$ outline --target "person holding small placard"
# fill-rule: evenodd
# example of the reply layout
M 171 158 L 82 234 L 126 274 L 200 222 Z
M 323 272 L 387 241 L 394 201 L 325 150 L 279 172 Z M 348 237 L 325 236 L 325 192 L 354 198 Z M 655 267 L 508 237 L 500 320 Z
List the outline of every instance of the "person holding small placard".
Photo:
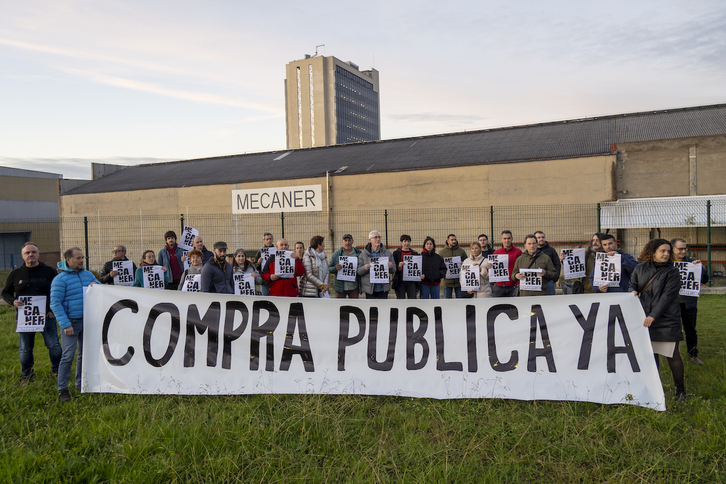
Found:
M 159 252 L 158 263 L 165 268 L 165 279 L 169 281 L 165 283 L 168 290 L 176 290 L 183 272 L 183 259 L 184 251 L 177 243 L 177 234 L 173 231 L 167 231 L 164 236 L 166 244 Z
M 21 249 L 21 256 L 24 262 L 22 266 L 12 271 L 7 277 L 2 293 L 2 298 L 10 305 L 14 306 L 17 311 L 21 311 L 23 306 L 21 299 L 30 296 L 42 296 L 46 298 L 46 303 L 43 313 L 45 319 L 41 335 L 48 350 L 52 373 L 57 374 L 62 351 L 58 338 L 57 323 L 56 319 L 50 308 L 50 300 L 51 284 L 57 273 L 55 269 L 39 261 L 39 249 L 33 242 L 26 242 Z M 34 360 L 33 353 L 36 336 L 36 332 L 18 332 L 19 338 L 19 356 L 21 367 L 21 384 L 26 384 L 34 379 Z
M 688 355 L 695 364 L 704 366 L 704 362 L 698 356 L 698 338 L 696 328 L 698 305 L 698 297 L 688 296 L 679 296 L 679 300 L 681 311 L 681 319 L 686 341 Z M 688 246 L 685 240 L 680 238 L 675 238 L 670 241 L 673 248 L 675 261 L 684 262 L 688 262 L 694 264 L 701 264 L 701 260 L 695 260 L 687 256 Z M 702 269 L 700 283 L 701 287 L 708 282 L 709 278 L 707 271 Z
M 440 286 L 441 280 L 445 277 L 447 270 L 446 265 L 442 257 L 436 253 L 436 247 L 435 240 L 428 235 L 423 242 L 422 259 L 421 292 L 420 299 L 439 299 L 441 291 Z
M 200 275 L 201 277 L 201 272 L 203 264 L 203 253 L 199 250 L 195 248 L 187 253 L 187 256 L 190 262 L 190 267 L 184 271 L 181 277 L 179 286 L 177 290 L 182 291 L 188 276 L 191 275 Z
M 504 254 L 508 255 L 508 266 L 510 281 L 504 282 L 496 282 L 493 288 L 492 297 L 516 297 L 518 294 L 518 279 L 513 278 L 514 272 L 514 266 L 517 259 L 522 255 L 522 251 L 513 245 L 513 236 L 511 230 L 503 230 L 501 233 L 501 241 L 502 247 L 496 250 L 493 254 Z
M 264 281 L 257 271 L 254 264 L 246 257 L 246 252 L 242 249 L 237 249 L 234 253 L 234 257 L 232 265 L 233 269 L 233 275 L 244 274 L 253 277 L 256 285 L 259 285 Z
M 459 273 L 462 261 L 467 258 L 466 251 L 459 246 L 457 238 L 455 234 L 449 234 L 445 242 L 445 247 L 440 250 L 439 254 L 444 260 L 447 265 L 447 273 L 441 284 L 444 289 L 444 298 L 449 299 L 455 295 L 456 298 L 461 298 L 462 296 L 459 278 Z
M 598 286 L 596 284 L 595 277 L 599 270 L 596 260 L 596 265 L 589 277 L 594 290 L 601 293 L 610 292 L 627 292 L 631 275 L 638 263 L 631 255 L 624 253 L 618 249 L 617 242 L 614 236 L 610 234 L 600 234 L 599 238 L 601 245 L 600 253 L 605 253 L 610 257 L 620 255 L 620 272 L 614 275 L 619 278 L 618 285 L 614 287 L 606 284 Z M 607 276 L 612 277 L 612 273 Z
M 253 262 L 260 274 L 262 274 L 270 253 L 274 253 L 275 248 L 273 243 L 274 239 L 273 233 L 268 232 L 263 233 L 263 247 L 259 250 L 258 250 L 253 258 Z M 260 286 L 260 291 L 263 296 L 269 295 L 269 282 L 265 279 Z
M 107 284 L 114 285 L 114 278 L 120 273 L 114 269 L 114 262 L 129 261 L 126 256 L 126 247 L 122 245 L 118 245 L 113 248 L 113 258 L 105 263 L 101 271 L 99 279 L 102 284 Z M 135 274 L 137 267 L 132 261 L 132 272 Z
M 276 257 L 274 253 L 268 259 L 262 272 L 262 278 L 269 283 L 269 296 L 299 297 L 299 291 L 297 283 L 297 277 L 305 274 L 305 269 L 298 255 L 295 251 L 291 251 L 290 256 L 294 262 L 294 272 L 291 278 L 280 277 L 275 271 Z M 277 241 L 276 248 L 279 251 L 289 251 L 289 245 L 287 240 L 283 238 Z
M 392 286 L 396 294 L 397 299 L 415 299 L 417 294 L 420 290 L 420 266 L 414 264 L 408 263 L 404 260 L 407 256 L 419 256 L 418 252 L 411 249 L 411 237 L 408 235 L 401 235 L 400 240 L 402 246 L 393 252 L 394 264 L 398 267 L 392 282 Z M 404 272 L 411 267 L 418 272 L 415 276 L 417 281 L 404 280 Z
M 143 267 L 150 266 L 161 266 L 164 276 L 163 275 L 165 287 L 168 283 L 168 272 L 166 268 L 157 262 L 154 251 L 150 250 L 143 251 L 142 258 L 140 264 L 135 273 L 134 283 L 133 287 L 144 287 L 144 276 Z
M 550 258 L 539 250 L 537 244 L 537 237 L 533 234 L 528 234 L 524 240 L 525 251 L 516 260 L 510 278 L 513 280 L 517 280 L 521 283 L 527 277 L 519 269 L 536 270 L 540 270 L 540 284 L 539 291 L 535 290 L 523 290 L 520 286 L 519 296 L 542 296 L 547 295 L 546 287 L 549 280 L 555 280 L 559 277 Z
M 369 242 L 359 256 L 357 266 L 357 271 L 361 278 L 362 291 L 366 294 L 366 299 L 387 299 L 390 291 L 390 283 L 382 282 L 371 282 L 371 269 L 374 265 L 379 259 L 387 261 L 387 272 L 384 266 L 383 271 L 387 274 L 395 274 L 396 268 L 393 262 L 393 256 L 387 248 L 381 244 L 381 236 L 379 231 L 374 230 L 369 233 Z
M 642 325 L 648 328 L 657 366 L 659 362 L 658 354 L 666 357 L 673 376 L 676 389 L 676 400 L 681 401 L 686 399 L 684 380 L 684 367 L 677 344 L 683 339 L 680 316 L 679 292 L 681 285 L 680 273 L 673 264 L 674 260 L 671 244 L 666 239 L 653 239 L 646 244 L 640 255 L 641 263 L 633 271 L 629 281 L 628 291 L 639 297 L 646 317 Z
M 478 273 L 479 287 L 478 291 L 468 290 L 467 292 L 477 298 L 486 298 L 491 297 L 492 291 L 489 282 L 489 268 L 493 265 L 482 255 L 483 251 L 479 241 L 471 243 L 470 248 L 471 256 L 463 261 L 462 267 L 467 266 L 476 268 Z M 461 285 L 464 287 L 465 285 L 462 281 Z M 466 275 L 462 273 L 462 278 Z
M 324 237 L 317 235 L 311 238 L 309 246 L 303 255 L 302 262 L 305 269 L 305 275 L 299 288 L 300 295 L 303 297 L 324 297 L 325 293 L 329 297 L 329 272 L 327 256 L 324 250 Z
M 358 299 L 361 291 L 360 278 L 357 274 L 357 260 L 361 253 L 360 249 L 354 247 L 354 240 L 351 234 L 344 234 L 342 241 L 342 246 L 332 254 L 329 264 L 329 271 L 336 276 L 333 286 L 336 298 L 351 298 Z M 342 276 L 350 280 L 344 280 L 340 277 Z

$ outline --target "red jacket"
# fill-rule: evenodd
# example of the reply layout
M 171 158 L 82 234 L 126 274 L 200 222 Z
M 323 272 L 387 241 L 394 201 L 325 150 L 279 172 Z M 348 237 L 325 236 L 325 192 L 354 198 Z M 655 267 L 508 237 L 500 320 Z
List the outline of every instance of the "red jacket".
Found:
M 510 276 L 511 277 L 514 267 L 515 262 L 518 257 L 522 255 L 522 251 L 513 245 L 508 251 L 503 247 L 501 247 L 494 252 L 494 254 L 509 254 L 508 264 L 508 268 Z M 504 282 L 497 282 L 496 286 L 511 287 L 518 285 L 520 281 L 516 281 Z
M 299 295 L 296 277 L 304 275 L 305 271 L 304 267 L 300 258 L 297 258 L 295 264 L 295 277 L 284 279 L 286 278 L 281 278 L 274 281 L 270 279 L 274 272 L 274 258 L 271 258 L 265 267 L 261 277 L 269 283 L 269 295 L 273 296 L 296 297 Z

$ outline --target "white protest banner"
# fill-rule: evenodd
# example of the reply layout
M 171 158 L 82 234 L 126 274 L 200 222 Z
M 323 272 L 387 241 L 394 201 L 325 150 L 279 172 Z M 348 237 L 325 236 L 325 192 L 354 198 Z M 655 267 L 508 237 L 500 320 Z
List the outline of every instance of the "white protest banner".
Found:
M 283 251 L 279 250 L 275 252 L 274 269 L 274 274 L 279 276 L 281 278 L 293 278 L 295 275 L 295 264 L 296 260 L 292 258 L 292 251 Z
M 17 321 L 16 332 L 43 332 L 46 320 L 46 296 L 22 296 L 18 298 L 22 305 L 17 308 Z
M 694 264 L 690 262 L 677 261 L 673 263 L 678 270 L 679 270 L 681 278 L 681 287 L 679 291 L 679 295 L 684 296 L 699 297 L 700 293 L 702 272 L 702 264 Z
M 519 273 L 524 274 L 525 278 L 519 281 L 520 290 L 527 291 L 542 291 L 542 283 L 543 269 L 526 269 L 522 268 Z
M 357 268 L 358 258 L 355 256 L 339 256 L 339 264 L 342 266 L 340 270 L 338 270 L 336 277 L 337 280 L 342 281 L 355 282 L 357 274 Z
M 563 277 L 567 280 L 586 277 L 586 254 L 585 256 L 586 249 L 564 249 L 563 251 L 564 258 L 563 260 L 565 276 Z
M 181 282 L 182 286 L 181 291 L 186 292 L 201 292 L 201 274 L 186 274 L 184 281 Z
M 451 257 L 443 258 L 446 266 L 446 279 L 458 279 L 461 268 L 462 261 L 460 255 L 455 257 Z
M 238 273 L 233 275 L 234 290 L 236 295 L 240 295 L 255 296 L 255 279 L 252 274 L 242 273 Z
M 488 260 L 493 264 L 489 269 L 489 282 L 510 282 L 509 275 L 509 254 L 489 254 Z
M 114 285 L 133 286 L 134 282 L 133 261 L 112 261 L 112 270 L 119 273 L 113 277 L 113 281 Z
M 452 398 L 499 398 L 525 400 L 563 400 L 636 405 L 665 411 L 665 399 L 640 301 L 630 293 L 508 298 L 505 306 L 500 299 L 442 300 L 366 300 L 302 298 L 268 298 L 171 291 L 142 291 L 124 287 L 94 285 L 89 291 L 85 312 L 82 392 L 156 394 L 363 394 L 445 399 Z
M 183 261 L 183 265 L 182 269 L 184 270 L 188 270 L 191 265 L 189 258 L 189 250 L 185 250 L 182 254 Z
M 402 280 L 407 281 L 420 282 L 422 273 L 422 255 L 404 255 L 403 260 L 404 263 L 403 268 Z
M 621 255 L 617 254 L 610 256 L 607 253 L 599 252 L 595 254 L 595 260 L 593 281 L 593 286 L 599 287 L 603 286 L 614 287 L 619 287 L 621 278 Z
M 156 265 L 152 266 L 146 266 L 142 267 L 143 279 L 143 287 L 149 289 L 165 289 L 164 276 L 164 272 L 161 266 Z
M 493 283 L 500 282 L 510 282 L 509 265 L 509 258 L 508 254 L 491 254 L 488 256 L 488 260 L 493 266 L 489 269 L 489 281 Z
M 462 291 L 480 291 L 480 266 L 477 265 L 463 264 L 460 273 L 460 283 Z
M 260 249 L 260 258 L 262 258 L 262 262 L 260 265 L 260 269 L 263 269 L 271 255 L 275 254 L 277 250 L 275 247 L 264 247 Z
M 198 236 L 199 234 L 198 230 L 194 229 L 195 228 L 189 226 L 185 226 L 180 238 L 177 244 L 182 250 L 189 251 L 193 249 L 193 244 L 194 238 Z
M 382 284 L 387 284 L 390 282 L 389 275 L 389 266 L 388 268 L 389 258 L 387 257 L 380 257 L 376 258 L 371 258 L 370 265 L 370 283 L 373 284 L 377 283 Z

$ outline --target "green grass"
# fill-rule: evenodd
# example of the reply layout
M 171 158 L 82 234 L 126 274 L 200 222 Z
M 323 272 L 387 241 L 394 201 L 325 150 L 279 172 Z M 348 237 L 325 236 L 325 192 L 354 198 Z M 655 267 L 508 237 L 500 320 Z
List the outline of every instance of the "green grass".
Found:
M 703 296 L 700 303 L 699 328 L 703 368 L 686 361 L 687 403 L 675 404 L 671 396 L 674 390 L 667 364 L 661 373 L 668 399 L 667 413 L 631 406 L 611 406 L 570 402 L 523 402 L 507 400 L 439 400 L 364 396 L 269 395 L 253 396 L 187 396 L 74 394 L 70 404 L 58 405 L 55 381 L 50 375 L 47 355 L 40 339 L 36 340 L 36 380 L 26 387 L 20 387 L 16 336 L 9 306 L 0 308 L 0 482 L 233 482 L 726 482 L 726 330 L 724 326 L 726 296 Z

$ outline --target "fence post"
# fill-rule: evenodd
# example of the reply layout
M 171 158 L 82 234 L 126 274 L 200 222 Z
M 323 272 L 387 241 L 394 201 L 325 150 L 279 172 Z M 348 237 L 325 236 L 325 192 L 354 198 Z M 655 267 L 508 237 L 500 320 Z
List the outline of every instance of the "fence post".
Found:
M 490 206 L 490 234 L 489 238 L 490 242 L 495 240 L 494 227 L 494 213 L 493 206 Z M 493 241 L 490 245 L 493 247 L 494 246 Z
M 387 208 L 385 211 L 384 209 L 385 227 L 385 245 L 387 249 L 389 245 L 388 236 L 388 215 Z
M 84 216 L 84 228 L 85 248 L 86 270 L 90 271 L 89 258 L 89 248 L 88 225 L 88 218 Z
M 709 287 L 712 287 L 712 269 L 711 236 L 711 201 L 707 199 L 707 251 L 708 265 L 707 271 L 709 278 Z
M 181 229 L 181 233 L 183 233 L 184 231 L 185 224 L 184 219 L 184 213 L 180 214 Z M 181 236 L 181 234 L 180 233 L 180 238 Z
M 282 232 L 281 238 L 285 238 L 285 233 L 284 218 L 284 214 L 285 213 L 281 212 L 281 234 Z
M 597 203 L 597 232 L 600 233 L 601 231 L 601 204 L 599 203 Z

